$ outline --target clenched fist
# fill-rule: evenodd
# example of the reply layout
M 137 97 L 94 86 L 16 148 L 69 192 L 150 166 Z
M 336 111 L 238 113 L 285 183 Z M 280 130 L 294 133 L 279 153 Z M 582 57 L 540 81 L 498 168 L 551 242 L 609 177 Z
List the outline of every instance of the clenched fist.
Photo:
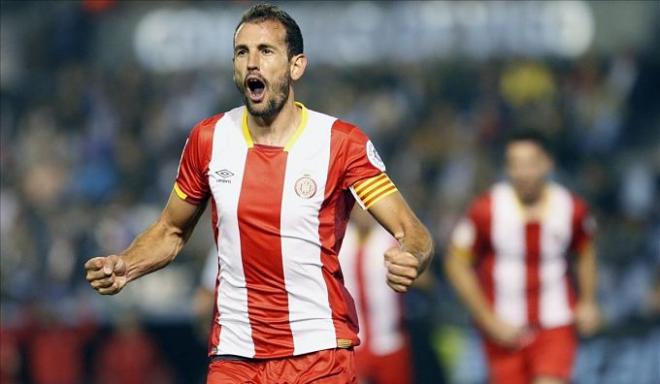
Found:
M 385 264 L 388 272 L 387 275 L 387 283 L 394 291 L 402 293 L 407 291 L 419 274 L 420 261 L 415 256 L 408 252 L 402 251 L 399 247 L 394 247 L 385 252 Z
M 127 284 L 127 268 L 125 263 L 118 255 L 111 255 L 106 257 L 96 257 L 89 260 L 85 263 L 86 279 L 96 291 L 103 295 L 113 295 L 119 292 Z
M 587 337 L 593 336 L 600 328 L 602 321 L 600 311 L 596 302 L 594 301 L 579 301 L 576 306 L 575 311 L 575 318 L 577 330 L 582 336 Z

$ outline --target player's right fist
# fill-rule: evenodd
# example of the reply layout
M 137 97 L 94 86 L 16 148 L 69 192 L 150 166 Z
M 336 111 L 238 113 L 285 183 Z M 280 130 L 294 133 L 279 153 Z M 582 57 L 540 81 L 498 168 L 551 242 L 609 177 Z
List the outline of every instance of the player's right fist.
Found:
M 484 325 L 484 330 L 489 338 L 498 345 L 508 348 L 515 349 L 523 347 L 529 344 L 533 338 L 533 333 L 524 328 L 513 326 L 494 317 L 493 317 Z
M 103 295 L 113 295 L 119 292 L 127 284 L 127 268 L 125 263 L 118 255 L 111 255 L 106 257 L 96 257 L 89 260 L 85 263 L 86 279 L 97 292 Z

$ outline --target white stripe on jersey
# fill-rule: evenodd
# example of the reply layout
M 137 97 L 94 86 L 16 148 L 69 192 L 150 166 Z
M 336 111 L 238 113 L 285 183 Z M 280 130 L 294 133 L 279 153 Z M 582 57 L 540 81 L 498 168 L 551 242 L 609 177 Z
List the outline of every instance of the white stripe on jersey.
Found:
M 247 288 L 241 255 L 241 246 L 237 212 L 247 153 L 247 146 L 241 132 L 241 122 L 243 106 L 230 111 L 218 121 L 215 129 L 211 161 L 209 165 L 209 177 L 211 181 L 219 179 L 217 172 L 228 171 L 234 175 L 221 179 L 226 182 L 210 182 L 210 188 L 217 206 L 218 223 L 222 222 L 218 229 L 218 249 L 221 267 L 217 306 L 219 310 L 219 321 L 221 325 L 219 344 L 213 352 L 217 354 L 229 354 L 243 356 L 254 356 L 255 352 L 248 312 Z
M 571 240 L 573 210 L 573 201 L 569 191 L 553 183 L 548 189 L 548 202 L 547 212 L 552 212 L 545 217 L 542 226 L 540 244 L 541 242 L 541 255 L 540 274 L 541 290 L 540 294 L 539 315 L 541 326 L 547 328 L 561 326 L 571 323 L 573 318 L 568 299 L 566 279 L 567 261 L 565 256 Z
M 508 184 L 501 183 L 494 186 L 492 190 L 492 221 L 491 226 L 492 242 L 495 254 L 494 267 L 494 302 L 496 315 L 504 321 L 514 326 L 525 326 L 527 321 L 526 282 L 526 263 L 525 259 L 526 253 L 525 225 L 513 190 Z
M 319 220 L 318 213 L 323 203 L 330 159 L 331 126 L 336 119 L 329 116 L 308 110 L 308 119 L 307 126 L 288 154 L 282 199 L 280 228 L 284 278 L 288 297 L 290 326 L 292 332 L 295 355 L 336 347 L 336 337 L 328 295 L 328 290 L 322 273 L 321 246 L 319 235 Z M 297 189 L 297 183 L 304 182 L 307 189 L 301 193 Z M 315 192 L 311 197 L 307 195 L 313 186 Z

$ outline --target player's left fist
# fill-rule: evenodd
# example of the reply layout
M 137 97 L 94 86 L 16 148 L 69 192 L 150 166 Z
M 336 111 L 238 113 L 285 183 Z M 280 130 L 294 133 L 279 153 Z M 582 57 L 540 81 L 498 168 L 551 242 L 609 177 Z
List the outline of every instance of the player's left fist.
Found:
M 415 256 L 408 252 L 402 251 L 399 247 L 394 247 L 385 252 L 384 257 L 387 270 L 387 283 L 395 292 L 405 293 L 419 275 L 420 262 Z
M 585 337 L 589 337 L 596 333 L 600 329 L 602 321 L 600 311 L 596 302 L 594 301 L 578 301 L 578 302 L 575 308 L 575 321 L 578 332 Z

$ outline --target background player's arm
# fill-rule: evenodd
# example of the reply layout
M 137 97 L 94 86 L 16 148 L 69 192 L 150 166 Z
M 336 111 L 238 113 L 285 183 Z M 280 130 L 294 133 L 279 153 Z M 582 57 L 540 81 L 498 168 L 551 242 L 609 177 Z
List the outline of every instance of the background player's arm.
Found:
M 408 288 L 427 267 L 433 254 L 433 244 L 431 236 L 426 228 L 415 215 L 399 192 L 393 192 L 374 203 L 368 209 L 374 218 L 399 241 L 401 247 L 391 249 L 385 253 L 385 258 L 388 268 L 388 285 L 397 292 L 405 292 Z
M 597 259 L 595 250 L 591 242 L 584 245 L 578 254 L 576 262 L 576 276 L 579 294 L 575 311 L 576 323 L 578 330 L 582 335 L 587 336 L 591 335 L 597 331 L 600 326 L 600 313 L 598 307 L 596 296 L 597 290 Z
M 97 257 L 89 260 L 85 265 L 87 279 L 92 287 L 102 294 L 116 294 L 129 282 L 166 266 L 175 258 L 189 238 L 198 220 L 205 208 L 205 204 L 195 205 L 184 201 L 172 192 L 167 205 L 156 222 L 138 236 L 129 247 L 118 255 L 112 255 L 105 257 Z
M 492 322 L 495 316 L 490 308 L 478 282 L 476 274 L 473 269 L 472 262 L 473 255 L 470 250 L 452 246 L 449 251 L 445 259 L 444 265 L 447 276 L 450 282 L 457 292 L 459 297 L 479 326 L 485 329 L 490 322 Z
M 449 249 L 444 261 L 444 265 L 447 277 L 478 326 L 494 341 L 502 346 L 513 347 L 520 345 L 525 335 L 524 330 L 505 323 L 498 318 L 491 308 L 478 282 L 477 276 L 473 267 L 474 253 L 470 246 L 460 245 L 453 242 Z M 470 225 L 465 222 L 459 225 Z

